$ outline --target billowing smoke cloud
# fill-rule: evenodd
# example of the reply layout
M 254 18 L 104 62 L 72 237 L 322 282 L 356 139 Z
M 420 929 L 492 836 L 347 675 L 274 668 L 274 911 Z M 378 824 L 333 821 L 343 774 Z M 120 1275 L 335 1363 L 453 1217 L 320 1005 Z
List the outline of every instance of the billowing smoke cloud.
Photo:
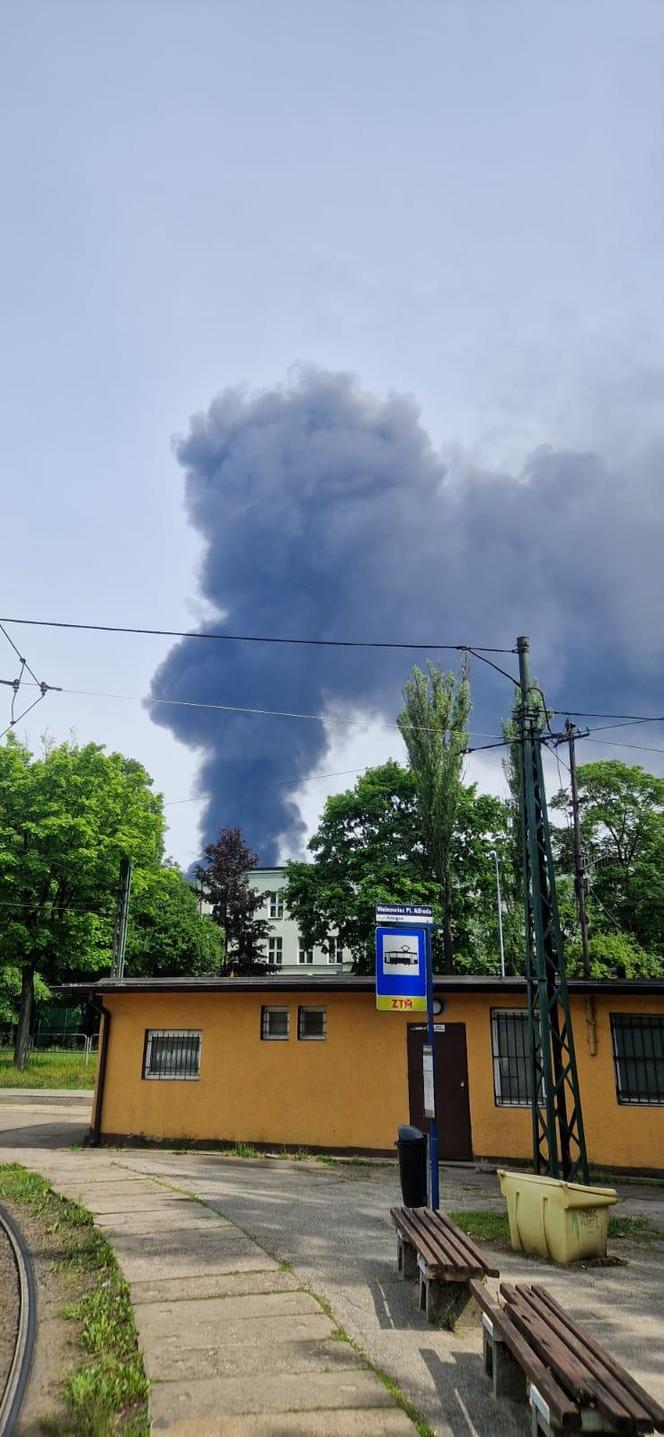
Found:
M 452 476 L 432 446 L 413 402 L 401 396 L 382 401 L 362 392 L 350 376 L 307 370 L 290 386 L 255 395 L 233 390 L 219 395 L 176 448 L 186 475 L 187 513 L 206 543 L 199 592 L 219 616 L 209 630 L 316 637 L 511 645 L 518 633 L 530 633 L 536 671 L 554 698 L 572 707 L 663 706 L 655 690 L 662 657 L 662 450 L 641 454 L 629 472 L 615 473 L 596 455 L 538 449 L 517 474 L 471 470 Z M 178 642 L 154 676 L 152 694 L 159 697 L 293 711 L 346 713 L 360 711 L 393 719 L 401 687 L 415 654 L 189 641 Z M 280 844 L 294 853 L 304 830 L 291 795 L 322 759 L 328 743 L 323 725 L 286 719 L 220 714 L 200 709 L 155 707 L 151 716 L 202 753 L 200 791 L 210 794 L 202 827 L 205 842 L 224 824 L 239 824 L 266 864 L 275 861 Z M 475 669 L 475 728 L 492 728 L 510 709 L 509 685 Z

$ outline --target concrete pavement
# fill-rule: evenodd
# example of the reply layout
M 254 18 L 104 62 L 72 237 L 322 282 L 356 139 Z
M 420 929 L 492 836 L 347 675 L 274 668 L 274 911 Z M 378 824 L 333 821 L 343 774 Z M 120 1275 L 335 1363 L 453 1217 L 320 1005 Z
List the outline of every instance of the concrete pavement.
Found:
M 336 1321 L 294 1275 L 234 1222 L 159 1179 L 119 1164 L 116 1155 L 101 1151 L 71 1151 L 58 1140 L 63 1130 L 56 1121 L 47 1135 L 33 1110 L 15 1110 L 15 1124 L 5 1122 L 0 1160 L 22 1162 L 42 1174 L 58 1192 L 88 1207 L 111 1243 L 129 1285 L 147 1375 L 151 1381 L 149 1404 L 152 1431 L 203 1437 L 214 1434 L 325 1434 L 412 1437 L 414 1426 L 378 1378 L 339 1332 Z
M 526 1430 L 524 1410 L 494 1401 L 481 1369 L 479 1333 L 450 1334 L 431 1328 L 416 1309 L 411 1285 L 397 1280 L 389 1206 L 399 1198 L 395 1168 L 231 1159 L 215 1154 L 128 1150 L 67 1152 L 53 1135 L 41 1148 L 41 1115 L 36 1114 L 33 1139 L 29 1113 L 11 1114 L 18 1145 L 10 1155 L 48 1175 L 56 1187 L 82 1199 L 108 1233 L 130 1278 L 147 1369 L 153 1378 L 153 1428 L 199 1437 L 287 1434 L 413 1433 L 407 1417 L 395 1408 L 370 1405 L 357 1418 L 348 1384 L 361 1399 L 374 1401 L 375 1389 L 352 1352 L 332 1336 L 326 1314 L 305 1289 L 318 1293 L 372 1362 L 390 1374 L 440 1437 L 503 1437 Z M 660 1400 L 664 1400 L 664 1251 L 620 1246 L 626 1265 L 565 1271 L 505 1251 L 498 1256 L 505 1279 L 542 1281 Z M 494 1174 L 459 1168 L 443 1170 L 442 1192 L 447 1207 L 503 1207 Z M 621 1189 L 624 1213 L 644 1213 L 664 1225 L 664 1186 L 629 1184 Z M 259 1388 L 264 1370 L 277 1410 L 261 1412 Z M 318 1407 L 295 1412 L 305 1393 L 314 1394 Z M 179 1415 L 178 1392 L 193 1409 Z M 346 1405 L 330 1410 L 331 1393 Z

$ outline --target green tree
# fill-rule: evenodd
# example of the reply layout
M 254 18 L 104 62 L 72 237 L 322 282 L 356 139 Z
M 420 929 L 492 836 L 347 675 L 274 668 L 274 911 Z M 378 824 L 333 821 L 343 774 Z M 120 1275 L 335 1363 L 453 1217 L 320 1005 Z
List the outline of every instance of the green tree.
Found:
M 462 785 L 463 758 L 468 741 L 468 722 L 471 708 L 470 691 L 466 665 L 458 677 L 429 662 L 425 673 L 415 667 L 404 687 L 404 707 L 396 719 L 406 746 L 416 786 L 417 803 L 423 846 L 441 898 L 443 935 L 444 971 L 450 973 L 454 970 L 454 949 L 451 914 L 452 900 L 452 845 Z
M 152 976 L 201 975 L 219 971 L 222 958 L 222 935 L 219 927 L 210 916 L 200 914 L 196 891 L 176 865 L 167 862 L 158 868 L 146 870 L 139 874 L 133 889 L 128 928 L 126 958 L 126 972 L 128 976 Z
M 158 866 L 162 855 L 164 823 L 160 797 L 151 792 L 151 778 L 140 764 L 117 753 L 106 754 L 101 745 L 67 742 L 56 746 L 47 744 L 37 759 L 11 735 L 0 749 L 0 900 L 3 922 L 0 938 L 0 966 L 21 971 L 21 998 L 14 1059 L 19 1068 L 24 1068 L 32 1023 L 36 974 L 47 983 L 100 971 L 108 964 L 109 919 L 113 909 L 121 857 L 132 857 L 137 871 Z
M 362 774 L 353 789 L 328 797 L 318 829 L 308 845 L 314 861 L 288 863 L 286 903 L 308 944 L 326 945 L 332 932 L 338 932 L 345 946 L 353 952 L 355 971 L 373 972 L 374 961 L 375 906 L 380 902 L 432 903 L 437 921 L 441 916 L 440 892 L 422 841 L 415 775 L 394 760 Z M 460 792 L 452 855 L 455 880 L 452 886 L 450 922 L 459 965 L 467 971 L 498 971 L 498 951 L 494 869 L 490 849 L 504 845 L 507 825 L 507 806 L 498 798 L 477 795 L 473 786 Z M 438 970 L 442 962 L 442 949 L 435 936 L 433 957 Z
M 203 893 L 212 906 L 212 918 L 224 933 L 224 971 L 230 969 L 240 974 L 261 971 L 265 965 L 263 946 L 270 930 L 269 921 L 256 915 L 265 897 L 249 884 L 249 872 L 258 863 L 257 855 L 246 844 L 239 827 L 221 829 L 218 838 L 205 848 L 203 861 L 195 871 Z
M 628 938 L 632 946 L 623 961 L 616 957 L 615 962 L 631 974 L 641 954 L 654 956 L 662 972 L 664 948 L 664 780 L 637 766 L 628 765 L 619 760 L 604 760 L 580 766 L 577 771 L 581 819 L 581 835 L 588 875 L 588 908 L 591 952 L 600 934 Z M 559 862 L 564 873 L 573 874 L 572 834 L 568 826 L 556 829 L 555 838 Z M 554 809 L 566 811 L 569 799 L 562 789 L 551 802 Z

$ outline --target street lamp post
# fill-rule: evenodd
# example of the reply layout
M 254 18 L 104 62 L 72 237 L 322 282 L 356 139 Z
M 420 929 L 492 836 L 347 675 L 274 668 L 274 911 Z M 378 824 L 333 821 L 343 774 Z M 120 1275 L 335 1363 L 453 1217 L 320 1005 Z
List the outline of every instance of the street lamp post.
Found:
M 489 851 L 489 856 L 493 857 L 495 861 L 496 879 L 499 940 L 501 977 L 505 978 L 505 963 L 503 933 L 501 891 L 498 851 L 494 849 Z

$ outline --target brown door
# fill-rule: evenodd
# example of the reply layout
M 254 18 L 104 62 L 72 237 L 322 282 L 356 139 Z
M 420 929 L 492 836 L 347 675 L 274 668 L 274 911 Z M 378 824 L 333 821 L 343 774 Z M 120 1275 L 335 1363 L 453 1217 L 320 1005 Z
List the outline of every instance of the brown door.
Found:
M 470 1115 L 465 1023 L 437 1023 L 435 1036 L 436 1086 L 436 1102 L 440 1161 L 462 1161 L 472 1159 L 472 1141 Z M 411 1023 L 408 1027 L 408 1069 L 410 1112 L 410 1122 L 425 1132 L 429 1129 L 429 1119 L 424 1117 L 424 1102 L 422 1056 L 427 1037 L 426 1026 Z

